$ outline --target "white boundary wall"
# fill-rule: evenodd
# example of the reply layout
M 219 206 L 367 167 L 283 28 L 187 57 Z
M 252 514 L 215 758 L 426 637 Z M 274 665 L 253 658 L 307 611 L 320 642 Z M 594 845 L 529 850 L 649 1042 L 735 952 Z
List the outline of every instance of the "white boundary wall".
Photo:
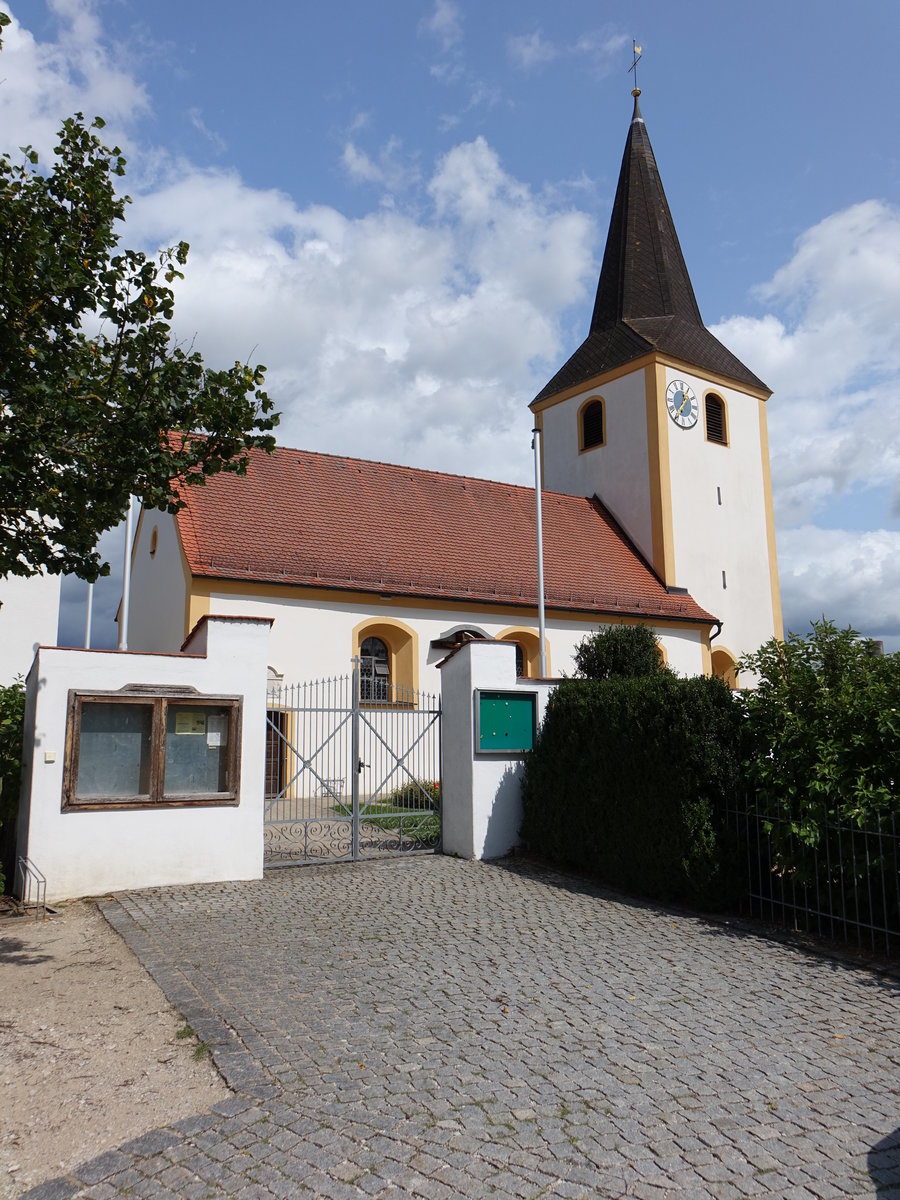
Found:
M 40 645 L 56 645 L 58 634 L 61 576 L 41 574 L 36 576 L 24 578 L 12 576 L 0 580 L 0 684 L 7 685 L 12 683 L 16 677 L 26 675 Z
M 518 842 L 522 817 L 521 786 L 523 755 L 478 754 L 475 749 L 475 689 L 537 692 L 537 720 L 540 725 L 549 696 L 557 682 L 516 678 L 515 647 L 503 642 L 469 642 L 442 664 L 442 812 L 444 853 L 465 858 L 490 859 L 507 855 Z
M 111 891 L 166 885 L 263 877 L 263 823 L 267 664 L 269 619 L 210 617 L 199 623 L 182 654 L 151 654 L 40 648 L 28 676 L 23 765 L 17 854 L 28 857 L 47 878 L 47 900 L 55 901 Z M 116 691 L 131 684 L 163 688 L 191 686 L 203 695 L 233 695 L 243 697 L 239 802 L 237 806 L 61 812 L 68 698 L 69 689 Z

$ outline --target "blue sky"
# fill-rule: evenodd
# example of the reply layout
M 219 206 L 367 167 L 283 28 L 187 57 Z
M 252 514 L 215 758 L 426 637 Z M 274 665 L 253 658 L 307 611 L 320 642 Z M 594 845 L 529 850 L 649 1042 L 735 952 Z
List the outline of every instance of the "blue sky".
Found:
M 799 630 L 822 612 L 900 649 L 900 156 L 896 143 L 900 5 L 884 2 L 711 3 L 465 0 L 219 3 L 122 0 L 17 0 L 0 63 L 0 136 L 6 149 L 31 141 L 46 156 L 61 118 L 76 110 L 102 114 L 129 158 L 127 242 L 151 249 L 184 237 L 193 249 L 177 304 L 176 331 L 217 364 L 251 356 L 269 366 L 269 389 L 282 411 L 281 443 L 528 483 L 531 470 L 528 402 L 585 336 L 631 105 L 631 38 L 642 44 L 642 107 L 704 320 L 774 390 L 769 416 L 782 592 L 787 626 Z M 95 644 L 111 640 L 115 585 L 97 593 Z M 80 637 L 83 585 L 67 587 L 65 634 Z

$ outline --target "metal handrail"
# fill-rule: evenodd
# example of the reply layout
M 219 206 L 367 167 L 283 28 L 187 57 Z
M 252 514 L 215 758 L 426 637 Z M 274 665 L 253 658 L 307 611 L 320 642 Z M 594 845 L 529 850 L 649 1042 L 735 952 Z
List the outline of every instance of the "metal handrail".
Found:
M 28 857 L 18 856 L 17 861 L 17 874 L 21 881 L 21 904 L 24 911 L 33 904 L 35 911 L 35 920 L 43 920 L 46 914 L 46 878 Z M 34 889 L 34 899 L 32 902 L 32 889 Z

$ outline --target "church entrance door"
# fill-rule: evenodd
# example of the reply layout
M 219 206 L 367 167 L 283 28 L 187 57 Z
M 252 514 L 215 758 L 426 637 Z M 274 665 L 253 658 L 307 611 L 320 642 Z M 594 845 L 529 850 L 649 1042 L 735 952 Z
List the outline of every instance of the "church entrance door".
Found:
M 266 866 L 285 865 L 439 851 L 441 844 L 441 713 L 439 696 L 402 689 L 374 692 L 357 658 L 351 675 L 293 685 L 270 684 L 267 707 L 264 839 Z

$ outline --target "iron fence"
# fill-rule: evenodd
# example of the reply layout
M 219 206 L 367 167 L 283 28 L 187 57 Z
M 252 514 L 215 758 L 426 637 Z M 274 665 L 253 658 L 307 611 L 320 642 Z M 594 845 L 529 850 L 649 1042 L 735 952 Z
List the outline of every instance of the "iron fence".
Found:
M 741 800 L 728 809 L 729 825 L 735 830 L 747 882 L 744 908 L 752 916 L 802 932 L 849 943 L 891 957 L 900 953 L 900 821 L 897 814 L 876 815 L 865 828 L 846 823 L 823 823 L 813 835 L 801 835 L 780 806 L 764 797 Z

